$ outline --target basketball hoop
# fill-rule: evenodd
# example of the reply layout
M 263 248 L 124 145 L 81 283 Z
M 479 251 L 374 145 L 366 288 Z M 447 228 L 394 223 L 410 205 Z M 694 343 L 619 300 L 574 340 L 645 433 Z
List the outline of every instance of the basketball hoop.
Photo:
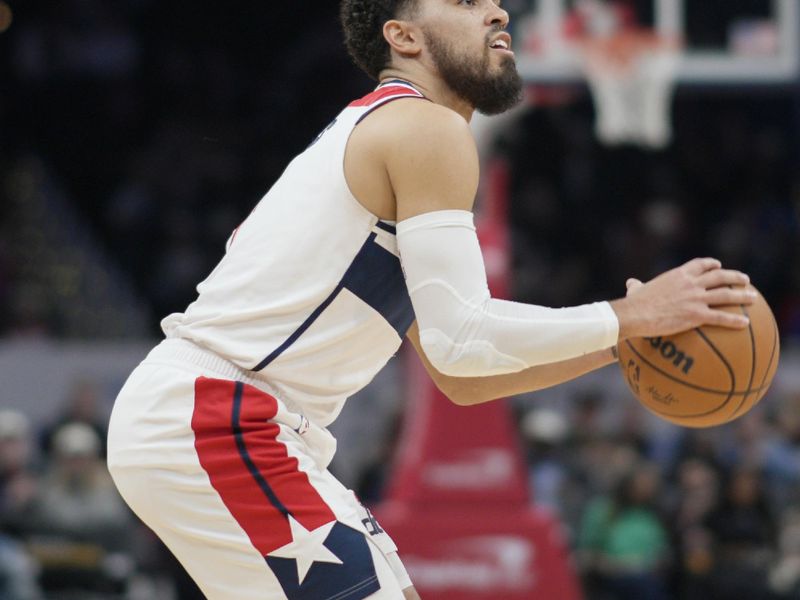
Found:
M 632 143 L 655 149 L 667 146 L 671 139 L 670 108 L 676 73 L 680 58 L 677 44 L 664 42 L 658 35 L 635 32 L 623 32 L 601 41 L 594 41 L 583 46 L 583 67 L 596 107 L 596 134 L 601 141 L 609 145 Z
M 583 12 L 583 32 L 574 42 L 596 109 L 596 134 L 603 143 L 610 145 L 630 143 L 656 149 L 666 147 L 671 139 L 670 110 L 676 75 L 680 61 L 680 45 L 677 40 L 627 22 L 624 13 L 614 11 L 618 7 L 593 0 L 587 0 L 578 6 Z

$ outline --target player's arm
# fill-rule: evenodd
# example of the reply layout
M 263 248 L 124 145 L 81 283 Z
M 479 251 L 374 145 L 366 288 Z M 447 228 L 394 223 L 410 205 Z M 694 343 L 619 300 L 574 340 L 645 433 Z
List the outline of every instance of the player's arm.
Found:
M 719 269 L 719 264 L 710 260 L 697 260 L 643 285 L 626 299 L 556 309 L 490 298 L 483 261 L 470 211 L 478 183 L 478 157 L 468 126 L 458 115 L 440 106 L 416 100 L 395 106 L 384 109 L 387 118 L 383 145 L 378 147 L 396 200 L 398 249 L 419 328 L 419 344 L 429 362 L 438 372 L 455 377 L 485 377 L 519 372 L 542 364 L 563 363 L 560 380 L 574 378 L 586 371 L 583 361 L 565 362 L 609 348 L 628 336 L 663 335 L 709 322 L 740 327 L 746 324 L 740 317 L 712 308 L 716 304 L 749 303 L 744 291 L 721 287 L 744 281 L 741 273 Z
M 617 361 L 611 348 L 564 361 L 531 367 L 515 373 L 482 377 L 456 377 L 445 375 L 436 369 L 427 358 L 420 343 L 417 323 L 414 321 L 406 336 L 417 352 L 426 370 L 438 389 L 454 403 L 463 406 L 469 406 L 497 399 L 540 390 L 559 384 Z

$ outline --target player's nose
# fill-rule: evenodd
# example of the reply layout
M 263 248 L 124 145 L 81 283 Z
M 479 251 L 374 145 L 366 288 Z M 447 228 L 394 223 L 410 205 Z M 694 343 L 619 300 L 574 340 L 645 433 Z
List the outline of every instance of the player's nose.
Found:
M 487 3 L 489 6 L 486 17 L 486 22 L 488 25 L 499 26 L 504 29 L 508 26 L 510 18 L 508 12 L 496 3 L 492 1 Z

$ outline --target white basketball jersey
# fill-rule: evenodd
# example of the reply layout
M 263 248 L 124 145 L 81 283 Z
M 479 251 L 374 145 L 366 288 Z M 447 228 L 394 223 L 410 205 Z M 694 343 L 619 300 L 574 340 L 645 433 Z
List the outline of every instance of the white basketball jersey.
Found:
M 356 200 L 348 188 L 343 169 L 346 144 L 354 127 L 375 108 L 401 97 L 423 98 L 422 94 L 403 81 L 389 81 L 343 110 L 313 143 L 290 163 L 284 173 L 230 238 L 224 257 L 205 281 L 198 286 L 198 298 L 182 313 L 171 314 L 161 324 L 167 337 L 187 339 L 215 353 L 269 383 L 276 393 L 319 425 L 326 426 L 336 418 L 346 398 L 365 386 L 396 352 L 414 317 L 399 260 L 394 225 L 379 220 Z

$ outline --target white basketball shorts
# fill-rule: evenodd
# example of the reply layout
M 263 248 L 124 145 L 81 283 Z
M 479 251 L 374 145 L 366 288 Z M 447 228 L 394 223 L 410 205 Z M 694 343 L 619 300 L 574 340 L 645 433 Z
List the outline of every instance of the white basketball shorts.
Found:
M 109 428 L 108 467 L 122 496 L 138 516 L 161 538 L 210 600 L 400 600 L 410 583 L 393 542 L 356 498 L 326 469 L 335 444 L 327 431 L 311 423 L 269 392 L 268 386 L 227 361 L 184 340 L 171 339 L 158 345 L 131 375 L 116 400 Z

